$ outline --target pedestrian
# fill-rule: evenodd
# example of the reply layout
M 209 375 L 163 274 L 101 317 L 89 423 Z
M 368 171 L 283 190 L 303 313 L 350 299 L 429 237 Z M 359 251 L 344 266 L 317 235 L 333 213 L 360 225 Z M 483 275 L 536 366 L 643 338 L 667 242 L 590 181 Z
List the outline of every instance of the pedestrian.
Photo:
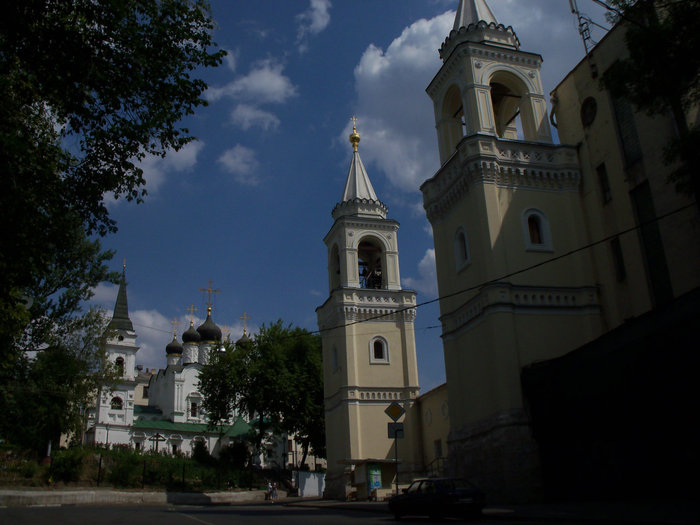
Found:
M 277 484 L 275 481 L 272 485 L 272 502 L 274 503 L 277 498 Z
M 272 489 L 273 489 L 271 481 L 268 481 L 267 488 L 266 499 L 268 500 L 272 500 Z

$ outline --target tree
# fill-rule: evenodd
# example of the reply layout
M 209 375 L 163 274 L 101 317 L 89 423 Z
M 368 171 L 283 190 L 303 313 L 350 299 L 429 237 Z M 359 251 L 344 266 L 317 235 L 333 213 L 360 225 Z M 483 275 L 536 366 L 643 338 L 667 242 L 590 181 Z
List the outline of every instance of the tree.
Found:
M 278 321 L 268 326 L 263 325 L 254 339 L 235 346 L 229 345 L 225 353 L 218 354 L 203 369 L 200 375 L 200 391 L 204 398 L 204 405 L 212 426 L 228 421 L 235 410 L 254 421 L 253 443 L 259 448 L 270 432 L 294 434 L 302 447 L 303 453 L 300 464 L 304 463 L 307 455 L 310 451 L 321 457 L 325 456 L 325 438 L 321 349 L 320 337 L 300 328 L 285 327 L 282 321 Z
M 16 342 L 31 321 L 48 316 L 55 321 L 74 312 L 98 282 L 117 276 L 108 272 L 105 263 L 113 254 L 103 251 L 95 238 L 117 230 L 105 204 L 106 195 L 140 202 L 146 194 L 144 177 L 138 163 L 148 155 L 164 156 L 170 150 L 176 151 L 194 139 L 178 121 L 206 103 L 201 96 L 206 86 L 195 70 L 220 64 L 224 51 L 211 51 L 213 22 L 207 0 L 26 0 L 5 5 L 0 26 L 0 171 L 4 185 L 0 198 L 4 230 L 0 247 L 0 359 L 5 377 L 23 349 Z
M 14 365 L 14 373 L 9 381 L 0 385 L 0 398 L 4 411 L 0 423 L 0 435 L 11 442 L 35 451 L 40 456 L 44 454 L 49 440 L 57 447 L 61 434 L 71 435 L 79 443 L 87 422 L 87 408 L 94 405 L 94 395 L 102 385 L 114 383 L 117 377 L 114 367 L 107 363 L 104 346 L 104 337 L 107 321 L 103 310 L 92 309 L 83 316 L 75 317 L 68 323 L 54 326 L 46 338 L 46 346 L 36 353 L 34 359 L 23 353 Z
M 610 0 L 606 2 L 595 0 L 609 9 L 612 14 L 611 19 L 624 24 L 628 57 L 616 61 L 603 75 L 602 82 L 614 97 L 624 97 L 631 101 L 638 109 L 650 115 L 671 114 L 678 134 L 665 145 L 664 156 L 665 163 L 674 167 L 668 181 L 675 183 L 677 191 L 695 196 L 696 202 L 700 208 L 700 128 L 698 123 L 689 123 L 688 118 L 692 108 L 696 108 L 700 100 L 700 55 L 696 52 L 700 47 L 700 0 Z

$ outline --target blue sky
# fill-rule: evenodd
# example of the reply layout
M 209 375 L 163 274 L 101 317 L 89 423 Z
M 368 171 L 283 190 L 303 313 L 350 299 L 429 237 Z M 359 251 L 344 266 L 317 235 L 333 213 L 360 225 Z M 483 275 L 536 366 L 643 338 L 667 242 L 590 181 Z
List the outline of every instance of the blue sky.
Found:
M 165 347 L 172 338 L 171 319 L 179 319 L 178 335 L 189 326 L 187 306 L 196 306 L 195 327 L 205 319 L 208 280 L 221 292 L 213 296 L 213 320 L 237 339 L 241 334 L 244 311 L 249 314 L 249 332 L 278 319 L 312 330 L 317 330 L 315 310 L 328 297 L 327 257 L 323 237 L 332 225 L 331 210 L 341 197 L 352 151 L 348 139 L 351 116 L 356 115 L 361 141 L 359 151 L 379 198 L 389 207 L 389 217 L 400 222 L 399 251 L 403 287 L 417 290 L 419 304 L 437 297 L 430 227 L 423 211 L 419 185 L 439 169 L 432 104 L 424 89 L 441 66 L 437 50 L 451 29 L 458 0 L 212 0 L 216 42 L 230 54 L 220 68 L 203 72 L 210 104 L 183 122 L 199 140 L 164 159 L 149 159 L 143 164 L 149 194 L 143 205 L 110 200 L 109 209 L 120 230 L 103 241 L 105 247 L 117 251 L 112 266 L 118 270 L 126 258 L 129 308 L 141 348 L 136 361 L 149 369 L 165 367 Z M 585 54 L 567 0 L 487 0 L 499 22 L 514 27 L 524 50 L 543 55 L 542 77 L 548 93 Z M 421 387 L 424 392 L 445 380 L 437 303 L 419 307 L 415 326 Z M 92 301 L 111 310 L 116 296 L 116 286 L 100 285 Z M 580 9 L 605 26 L 603 11 L 590 0 L 578 0 Z M 595 29 L 594 39 L 604 34 Z

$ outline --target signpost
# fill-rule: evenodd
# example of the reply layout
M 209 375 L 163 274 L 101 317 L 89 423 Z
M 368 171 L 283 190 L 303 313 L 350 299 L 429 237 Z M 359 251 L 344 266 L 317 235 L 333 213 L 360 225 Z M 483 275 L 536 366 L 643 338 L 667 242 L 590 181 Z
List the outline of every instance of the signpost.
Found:
M 396 494 L 399 495 L 398 480 L 398 439 L 404 437 L 404 432 L 403 423 L 396 423 L 405 413 L 405 409 L 401 405 L 396 402 L 392 402 L 384 412 L 393 420 L 393 423 L 388 423 L 388 437 L 391 438 L 393 437 L 395 442 L 395 480 Z

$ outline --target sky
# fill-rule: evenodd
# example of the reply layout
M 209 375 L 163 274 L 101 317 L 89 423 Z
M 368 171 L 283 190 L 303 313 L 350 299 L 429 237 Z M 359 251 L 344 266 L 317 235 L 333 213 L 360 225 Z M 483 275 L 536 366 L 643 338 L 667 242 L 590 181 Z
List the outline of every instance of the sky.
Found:
M 417 290 L 419 305 L 415 326 L 420 386 L 424 393 L 445 381 L 437 295 L 432 232 L 424 212 L 419 186 L 439 169 L 432 103 L 424 89 L 442 65 L 437 52 L 453 25 L 458 0 L 212 0 L 216 43 L 229 52 L 221 67 L 199 72 L 209 87 L 204 96 L 210 103 L 182 122 L 198 140 L 163 159 L 146 159 L 143 164 L 148 194 L 143 205 L 107 198 L 111 215 L 117 222 L 119 231 L 103 239 L 103 247 L 116 251 L 111 269 L 120 270 L 125 259 L 129 310 L 138 339 L 137 363 L 149 369 L 166 367 L 165 347 L 173 338 L 172 320 L 177 319 L 178 340 L 189 325 L 188 307 L 195 306 L 195 328 L 206 318 L 208 286 L 220 292 L 212 294 L 212 319 L 234 340 L 241 336 L 246 312 L 249 333 L 278 320 L 313 331 L 318 330 L 315 309 L 328 298 L 327 250 L 322 240 L 332 225 L 331 210 L 340 199 L 351 159 L 350 118 L 355 115 L 361 139 L 359 152 L 379 199 L 389 207 L 388 217 L 401 223 L 398 235 L 402 287 Z M 584 48 L 568 0 L 486 0 L 500 24 L 513 26 L 523 50 L 543 55 L 542 77 L 547 95 L 584 56 Z M 92 303 L 113 311 L 117 286 L 106 284 L 97 287 Z M 592 0 L 578 0 L 579 9 L 600 25 L 607 27 L 603 9 Z M 594 40 L 603 37 L 604 30 L 592 26 Z

